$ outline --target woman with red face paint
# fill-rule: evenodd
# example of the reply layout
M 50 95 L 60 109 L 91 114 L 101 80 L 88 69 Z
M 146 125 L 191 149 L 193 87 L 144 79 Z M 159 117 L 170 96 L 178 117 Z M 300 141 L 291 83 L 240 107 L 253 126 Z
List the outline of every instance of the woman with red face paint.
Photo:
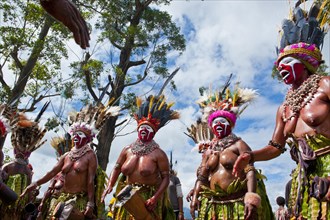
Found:
M 21 195 L 22 198 L 26 193 L 51 180 L 55 177 L 56 183 L 52 182 L 58 193 L 52 194 L 50 203 L 48 210 L 38 210 L 45 212 L 40 215 L 47 216 L 43 219 L 72 219 L 76 220 L 85 219 L 96 219 L 95 212 L 97 209 L 97 199 L 95 181 L 97 166 L 97 161 L 96 154 L 91 145 L 93 139 L 102 127 L 106 119 L 118 115 L 118 108 L 114 107 L 104 106 L 101 104 L 97 106 L 88 105 L 79 112 L 75 114 L 70 115 L 69 120 L 71 124 L 69 133 L 70 133 L 73 145 L 69 152 L 63 154 L 58 160 L 57 164 L 41 178 L 29 185 Z
M 276 62 L 276 66 L 285 84 L 292 85 L 288 91 L 284 101 L 279 107 L 277 112 L 275 128 L 271 139 L 268 144 L 264 148 L 247 153 L 239 157 L 234 167 L 234 174 L 239 175 L 243 167 L 250 162 L 257 161 L 266 161 L 277 157 L 285 151 L 285 144 L 289 143 L 291 157 L 298 164 L 292 175 L 292 181 L 288 205 L 291 215 L 290 219 L 330 219 L 330 110 L 330 77 L 317 74 L 318 68 L 322 62 L 322 55 L 318 47 L 322 43 L 323 35 L 321 39 L 313 37 L 315 44 L 305 43 L 302 38 L 300 42 L 290 44 L 281 49 Z M 320 27 L 314 24 L 315 31 L 309 30 L 310 33 L 319 33 Z M 318 6 L 315 4 L 312 8 L 316 16 L 318 11 Z
M 145 201 L 138 211 L 138 213 L 134 213 L 129 209 L 133 207 L 121 207 L 115 210 L 115 214 L 114 219 L 128 220 L 129 219 L 164 219 L 173 220 L 175 217 L 173 210 L 168 207 L 169 201 L 166 195 L 169 182 L 169 161 L 166 154 L 153 139 L 156 132 L 170 120 L 177 119 L 179 116 L 178 112 L 171 110 L 172 104 L 166 104 L 164 96 L 157 97 L 151 96 L 142 104 L 142 99 L 137 99 L 138 112 L 135 115 L 138 125 L 137 129 L 138 133 L 138 139 L 123 149 L 118 158 L 114 168 L 110 175 L 107 189 L 104 191 L 103 198 L 112 191 L 118 179 L 120 174 L 124 175 L 124 181 L 118 181 L 117 190 L 116 189 L 117 200 L 120 200 L 120 191 L 124 186 L 129 187 L 133 190 L 137 190 L 137 194 Z
M 265 192 L 257 191 L 257 186 L 256 171 L 252 163 L 246 166 L 245 170 L 241 171 L 236 178 L 232 173 L 232 169 L 235 162 L 239 155 L 251 151 L 250 147 L 239 137 L 236 136 L 232 131 L 235 125 L 239 110 L 244 105 L 246 105 L 255 98 L 256 94 L 254 90 L 236 88 L 232 95 L 228 87 L 227 90 L 206 97 L 199 102 L 203 112 L 203 117 L 202 121 L 207 121 L 209 128 L 214 133 L 214 138 L 207 143 L 209 147 L 203 150 L 203 155 L 201 164 L 197 172 L 197 178 L 191 203 L 191 215 L 195 219 L 195 211 L 198 210 L 198 219 L 202 220 L 207 219 L 253 219 L 268 220 L 273 219 L 273 216 L 268 201 L 263 198 L 267 198 Z M 207 133 L 207 130 L 201 133 Z M 263 202 L 262 207 L 259 206 Z

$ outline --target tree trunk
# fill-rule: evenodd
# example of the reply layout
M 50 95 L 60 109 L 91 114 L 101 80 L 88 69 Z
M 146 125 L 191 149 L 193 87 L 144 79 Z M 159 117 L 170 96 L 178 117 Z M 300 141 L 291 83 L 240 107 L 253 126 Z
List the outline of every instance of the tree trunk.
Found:
M 117 121 L 117 117 L 112 118 L 112 116 L 110 119 L 106 121 L 103 127 L 98 136 L 98 141 L 97 154 L 98 162 L 102 169 L 106 170 L 108 162 L 109 162 L 109 156 L 112 143 L 112 142 L 114 138 L 116 121 Z

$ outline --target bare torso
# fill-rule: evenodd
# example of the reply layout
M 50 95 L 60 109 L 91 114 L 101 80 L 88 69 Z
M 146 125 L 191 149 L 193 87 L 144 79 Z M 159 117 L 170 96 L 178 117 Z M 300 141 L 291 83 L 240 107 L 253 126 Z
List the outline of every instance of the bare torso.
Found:
M 302 108 L 299 115 L 286 122 L 284 128 L 284 136 L 288 136 L 289 134 L 293 134 L 297 137 L 303 137 L 307 134 L 310 135 L 321 134 L 329 138 L 330 138 L 330 102 L 329 98 L 330 92 L 330 77 L 323 77 L 319 84 L 319 87 L 317 91 L 314 95 L 313 99 Z M 290 108 L 286 108 L 286 116 L 292 114 Z M 283 112 L 284 108 L 285 107 L 281 106 L 279 111 Z
M 87 185 L 88 175 L 88 169 L 90 162 L 95 156 L 93 151 L 90 151 L 77 160 L 73 162 L 67 155 L 64 160 L 64 164 L 61 171 L 65 176 L 65 180 L 64 185 L 62 189 L 63 192 L 72 193 L 87 192 L 87 188 L 88 184 Z
M 240 144 L 244 143 L 243 141 L 239 140 L 229 147 L 225 149 L 222 151 L 216 151 L 210 150 L 208 158 L 206 163 L 206 167 L 209 167 L 209 171 L 210 173 L 209 178 L 210 184 L 210 188 L 214 190 L 216 183 L 222 190 L 227 190 L 228 186 L 236 179 L 237 179 L 232 173 L 233 166 L 239 154 L 239 150 L 238 148 Z M 239 178 L 244 179 L 245 179 L 245 175 L 242 171 L 241 174 Z
M 157 164 L 157 161 L 163 160 L 167 160 L 166 154 L 159 147 L 150 153 L 144 156 L 140 156 L 133 154 L 129 147 L 126 150 L 126 159 L 121 168 L 121 171 L 127 178 L 128 183 L 134 183 L 150 185 L 154 186 L 158 186 L 162 180 L 161 177 L 161 173 L 160 169 Z

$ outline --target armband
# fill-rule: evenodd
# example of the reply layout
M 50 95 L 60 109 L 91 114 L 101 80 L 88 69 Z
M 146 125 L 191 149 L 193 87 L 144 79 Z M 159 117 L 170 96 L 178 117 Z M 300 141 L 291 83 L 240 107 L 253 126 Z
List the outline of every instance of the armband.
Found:
M 169 175 L 169 171 L 162 171 L 161 174 L 162 177 Z
M 209 180 L 208 182 L 208 177 L 202 175 L 198 175 L 197 177 L 197 181 L 199 181 L 204 184 L 208 184 Z
M 244 171 L 246 174 L 251 171 L 255 172 L 254 171 L 256 170 L 254 166 L 250 165 L 247 165 L 244 169 Z
M 92 202 L 88 201 L 86 205 L 86 207 L 94 208 L 95 204 Z
M 244 204 L 250 204 L 258 208 L 259 207 L 261 203 L 261 199 L 259 195 L 257 193 L 251 192 L 247 192 L 245 195 L 244 200 Z
M 282 145 L 275 141 L 271 140 L 270 140 L 268 144 L 269 145 L 274 147 L 281 151 L 281 153 L 283 153 L 287 150 L 286 149 L 285 147 L 282 147 Z
M 121 164 L 120 163 L 116 163 L 114 167 L 114 169 L 120 169 L 121 168 Z

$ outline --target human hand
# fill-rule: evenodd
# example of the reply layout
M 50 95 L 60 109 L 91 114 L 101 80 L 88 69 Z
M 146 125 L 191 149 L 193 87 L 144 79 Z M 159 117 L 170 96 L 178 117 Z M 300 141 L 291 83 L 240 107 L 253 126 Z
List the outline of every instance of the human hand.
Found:
M 239 176 L 241 172 L 249 163 L 251 159 L 251 157 L 250 153 L 243 153 L 242 155 L 241 153 L 235 162 L 235 164 L 234 164 L 232 173 L 235 177 L 239 177 Z
M 198 201 L 194 199 L 193 199 L 190 204 L 190 212 L 192 219 L 195 219 L 195 211 L 198 210 L 199 206 L 199 201 Z
M 312 184 L 310 188 L 310 196 L 311 196 L 319 200 L 320 201 L 329 201 L 330 199 L 330 180 L 324 177 L 321 177 L 315 176 L 312 182 Z
M 147 209 L 147 210 L 151 212 L 152 211 L 156 208 L 157 202 L 156 198 L 153 196 L 152 197 L 148 199 L 145 203 L 145 205 Z
M 186 198 L 187 202 L 191 202 L 193 197 L 194 189 L 191 189 L 187 195 Z
M 106 196 L 106 195 L 111 193 L 112 191 L 112 187 L 111 186 L 107 186 L 107 187 L 103 193 L 101 198 L 101 202 L 103 203 Z
M 94 218 L 93 217 L 93 207 L 89 206 L 86 206 L 85 213 L 84 211 L 84 216 L 90 219 Z
M 36 182 L 31 183 L 29 186 L 27 186 L 20 196 L 20 199 L 26 195 L 28 193 L 34 190 L 36 190 L 37 186 L 38 187 Z
M 56 19 L 64 24 L 73 34 L 75 42 L 83 49 L 86 49 L 86 47 L 89 47 L 89 43 L 90 37 L 87 25 L 85 21 L 76 7 L 70 0 L 40 0 L 42 7 L 52 16 Z
M 254 205 L 247 203 L 246 205 L 245 203 L 244 212 L 244 220 L 251 220 L 256 219 L 257 209 Z

